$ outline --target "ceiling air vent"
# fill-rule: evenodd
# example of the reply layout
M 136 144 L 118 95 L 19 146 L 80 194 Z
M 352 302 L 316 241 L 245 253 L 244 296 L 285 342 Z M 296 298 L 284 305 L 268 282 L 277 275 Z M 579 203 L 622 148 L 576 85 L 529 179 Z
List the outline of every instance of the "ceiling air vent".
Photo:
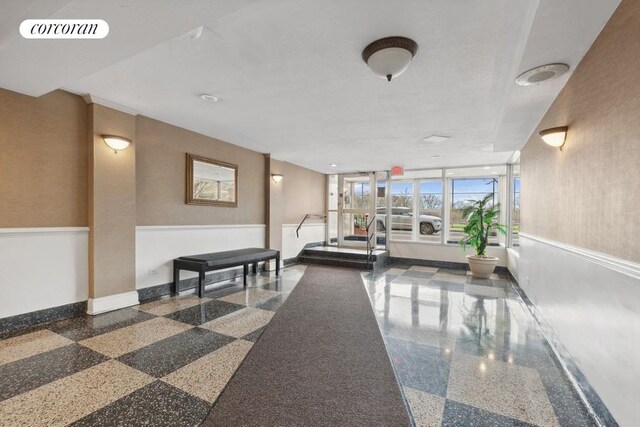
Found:
M 531 86 L 557 78 L 569 71 L 569 67 L 567 64 L 557 63 L 555 64 L 549 64 L 537 67 L 527 71 L 518 76 L 515 81 L 518 86 Z

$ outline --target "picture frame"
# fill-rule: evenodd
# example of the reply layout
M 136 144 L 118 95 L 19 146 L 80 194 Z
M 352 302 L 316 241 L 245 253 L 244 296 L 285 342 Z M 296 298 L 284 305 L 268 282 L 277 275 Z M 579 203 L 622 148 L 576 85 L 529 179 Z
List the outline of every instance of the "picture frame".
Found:
M 238 207 L 238 165 L 216 160 L 194 154 L 186 153 L 186 204 L 194 205 L 209 206 Z

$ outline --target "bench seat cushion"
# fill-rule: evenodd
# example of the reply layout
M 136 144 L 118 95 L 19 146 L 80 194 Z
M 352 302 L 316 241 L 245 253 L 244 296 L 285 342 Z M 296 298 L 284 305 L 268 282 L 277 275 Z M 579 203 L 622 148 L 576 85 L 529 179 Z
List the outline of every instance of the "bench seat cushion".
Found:
M 211 253 L 188 256 L 177 258 L 180 260 L 205 263 L 209 267 L 214 267 L 220 265 L 252 263 L 267 257 L 275 257 L 278 255 L 278 251 L 270 249 L 258 248 L 247 248 L 235 250 Z

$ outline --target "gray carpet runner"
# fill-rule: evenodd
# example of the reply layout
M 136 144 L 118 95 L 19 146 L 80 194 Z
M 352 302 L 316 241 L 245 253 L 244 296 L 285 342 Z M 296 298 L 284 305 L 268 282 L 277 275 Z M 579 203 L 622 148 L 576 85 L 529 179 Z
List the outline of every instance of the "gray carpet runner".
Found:
M 212 426 L 411 426 L 400 391 L 359 272 L 354 270 L 316 266 L 310 266 L 286 302 L 279 310 L 217 401 L 203 425 Z

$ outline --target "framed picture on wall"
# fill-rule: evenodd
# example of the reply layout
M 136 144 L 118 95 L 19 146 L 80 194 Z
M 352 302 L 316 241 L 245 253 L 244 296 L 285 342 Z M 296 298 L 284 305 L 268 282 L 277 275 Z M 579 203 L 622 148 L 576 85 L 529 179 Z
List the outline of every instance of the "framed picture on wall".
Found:
M 237 207 L 238 203 L 238 166 L 236 165 L 207 158 L 187 153 L 186 158 L 186 204 L 216 206 Z

